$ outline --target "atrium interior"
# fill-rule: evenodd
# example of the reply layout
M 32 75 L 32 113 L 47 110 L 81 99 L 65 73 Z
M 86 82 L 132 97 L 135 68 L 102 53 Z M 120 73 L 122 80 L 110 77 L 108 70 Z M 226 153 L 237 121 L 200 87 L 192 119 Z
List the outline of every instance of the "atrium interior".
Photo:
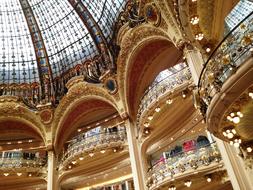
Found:
M 253 190 L 253 23 L 253 0 L 0 0 L 0 190 L 189 190 Z

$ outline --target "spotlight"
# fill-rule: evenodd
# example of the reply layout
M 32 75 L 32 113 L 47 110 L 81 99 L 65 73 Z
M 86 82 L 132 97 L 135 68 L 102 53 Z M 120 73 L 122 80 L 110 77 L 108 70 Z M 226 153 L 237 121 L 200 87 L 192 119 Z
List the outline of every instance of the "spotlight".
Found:
M 114 147 L 113 152 L 116 153 L 117 151 L 116 147 L 115 149 Z
M 76 130 L 79 132 L 81 132 L 81 129 Z
M 27 175 L 30 177 L 33 175 L 31 173 Z
M 9 176 L 9 173 L 5 173 L 3 174 L 5 177 Z
M 210 183 L 212 181 L 211 177 L 207 177 L 207 182 Z
M 85 158 L 82 157 L 80 157 L 79 160 L 81 161 Z
M 67 167 L 70 169 L 73 167 L 70 165 Z

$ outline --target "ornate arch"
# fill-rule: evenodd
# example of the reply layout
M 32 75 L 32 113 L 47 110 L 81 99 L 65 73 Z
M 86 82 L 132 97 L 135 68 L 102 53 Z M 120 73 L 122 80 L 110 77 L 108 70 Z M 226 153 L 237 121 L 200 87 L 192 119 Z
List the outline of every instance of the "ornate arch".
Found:
M 17 97 L 2 97 L 4 98 L 0 98 L 0 121 L 6 120 L 17 121 L 25 124 L 37 133 L 39 134 L 45 144 L 46 141 L 46 131 L 44 126 L 41 122 L 36 112 L 32 111 L 28 109 L 20 102 L 19 102 Z
M 114 96 L 110 95 L 107 91 L 106 89 L 99 85 L 91 84 L 84 82 L 79 82 L 70 87 L 70 88 L 67 94 L 63 98 L 58 106 L 55 111 L 55 117 L 54 121 L 52 125 L 54 127 L 53 130 L 53 137 L 55 138 L 54 142 L 55 146 L 57 146 L 61 133 L 62 129 L 63 130 L 68 118 L 73 111 L 73 110 L 81 108 L 83 112 L 80 111 L 80 115 L 82 113 L 86 110 L 90 110 L 95 109 L 100 106 L 104 107 L 109 106 L 119 113 L 123 112 L 123 111 L 120 107 L 119 102 L 116 101 Z M 76 116 L 75 121 L 73 117 L 73 119 L 74 123 L 75 122 L 79 119 Z
M 135 72 L 136 76 L 141 75 L 141 72 L 144 71 L 144 73 L 151 68 L 150 65 L 153 67 L 152 62 L 157 56 L 165 51 L 171 51 L 172 53 L 179 52 L 166 34 L 158 28 L 153 27 L 149 26 L 141 26 L 126 34 L 122 39 L 121 51 L 118 60 L 118 75 L 119 91 L 121 99 L 124 105 L 125 110 L 131 115 L 130 110 L 136 110 L 132 106 L 133 102 L 129 102 L 129 99 L 135 98 L 136 96 L 132 94 L 129 96 L 128 92 L 133 93 L 133 90 L 128 88 L 129 87 L 129 83 L 135 81 L 135 83 L 138 83 L 137 78 L 131 77 L 132 72 Z M 158 72 L 166 68 L 162 65 L 157 64 L 158 67 L 155 69 L 154 73 L 158 74 Z M 175 56 L 178 57 L 179 55 Z
M 131 64 L 131 60 L 140 49 L 151 41 L 154 40 L 163 40 L 169 42 L 170 42 L 170 40 L 168 36 L 165 32 L 158 28 L 151 25 L 142 25 L 138 27 L 137 27 L 132 30 L 128 30 L 127 32 L 122 35 L 124 35 L 121 39 L 120 44 L 121 42 L 121 48 L 119 56 L 117 62 L 117 78 L 119 86 L 119 93 L 120 99 L 121 99 L 125 110 L 129 113 L 129 109 L 126 97 L 126 86 L 125 86 L 127 75 L 128 70 Z

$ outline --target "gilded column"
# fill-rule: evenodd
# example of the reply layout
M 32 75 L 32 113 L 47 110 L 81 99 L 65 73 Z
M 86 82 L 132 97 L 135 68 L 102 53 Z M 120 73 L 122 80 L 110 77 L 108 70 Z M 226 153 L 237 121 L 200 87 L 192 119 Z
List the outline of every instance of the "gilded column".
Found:
M 58 182 L 58 174 L 56 162 L 55 154 L 53 150 L 49 150 L 48 153 L 48 163 L 47 170 L 48 168 L 47 179 L 47 190 L 57 190 L 59 189 Z
M 202 70 L 203 69 L 204 61 L 202 56 L 199 50 L 198 50 L 192 46 L 188 44 L 184 46 L 184 55 L 185 57 L 191 72 L 193 80 L 195 85 L 198 85 L 199 78 Z
M 132 171 L 134 184 L 134 189 L 137 190 L 142 190 L 146 189 L 144 178 L 144 174 L 143 167 L 140 154 L 141 156 L 139 145 L 136 136 L 135 130 L 135 126 L 129 119 L 125 121 L 126 125 L 127 137 L 129 149 L 129 153 L 130 157 Z
M 246 170 L 244 164 L 242 160 L 238 155 L 238 153 L 234 147 L 223 141 L 217 138 L 216 137 L 216 142 L 219 149 L 226 168 L 229 177 L 234 190 L 248 190 L 253 189 L 253 183 L 252 178 L 253 180 L 252 172 Z

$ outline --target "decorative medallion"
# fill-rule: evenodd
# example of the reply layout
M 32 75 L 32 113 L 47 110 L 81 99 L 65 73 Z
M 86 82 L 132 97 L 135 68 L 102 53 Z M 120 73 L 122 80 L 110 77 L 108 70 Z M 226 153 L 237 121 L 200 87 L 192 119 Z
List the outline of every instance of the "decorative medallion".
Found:
M 159 26 L 159 25 L 161 21 L 161 14 L 159 10 L 154 3 L 150 4 L 145 5 L 144 9 L 145 15 L 145 20 L 150 23 L 154 25 L 155 26 Z
M 39 115 L 40 115 L 41 120 L 44 124 L 48 124 L 51 123 L 52 119 L 53 119 L 53 115 L 52 110 L 48 109 L 44 109 L 46 110 L 42 110 Z
M 117 81 L 113 78 L 108 78 L 105 82 L 105 86 L 109 93 L 111 94 L 115 94 L 117 92 L 118 88 Z

